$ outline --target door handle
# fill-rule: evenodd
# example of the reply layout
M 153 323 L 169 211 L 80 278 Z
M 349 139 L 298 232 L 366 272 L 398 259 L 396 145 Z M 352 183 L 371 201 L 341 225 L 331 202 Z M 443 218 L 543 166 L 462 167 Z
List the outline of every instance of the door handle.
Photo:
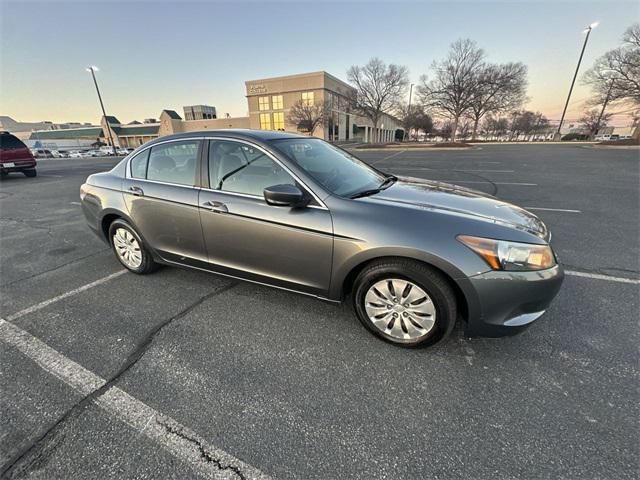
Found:
M 202 204 L 202 207 L 213 212 L 220 213 L 228 213 L 228 209 L 226 205 L 224 203 L 217 201 L 207 201 Z
M 143 196 L 144 194 L 142 188 L 135 186 L 130 186 L 128 190 L 132 195 L 139 196 Z

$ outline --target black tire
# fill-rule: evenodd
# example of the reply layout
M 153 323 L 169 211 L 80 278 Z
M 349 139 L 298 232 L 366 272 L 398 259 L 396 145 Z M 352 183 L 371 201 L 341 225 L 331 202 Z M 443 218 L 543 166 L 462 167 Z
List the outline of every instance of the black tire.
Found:
M 109 241 L 114 254 L 120 263 L 131 272 L 138 274 L 148 274 L 157 270 L 159 266 L 154 260 L 148 248 L 134 228 L 129 223 L 122 219 L 116 219 L 109 225 Z M 136 268 L 133 268 L 126 263 L 119 255 L 114 244 L 114 236 L 118 228 L 122 228 L 126 230 L 133 236 L 140 246 L 140 251 L 142 258 L 140 265 Z
M 27 177 L 36 177 L 37 173 L 36 169 L 29 169 L 27 170 L 23 170 L 22 173 Z
M 447 278 L 437 270 L 425 264 L 408 259 L 397 258 L 374 261 L 362 270 L 355 280 L 353 292 L 354 309 L 359 320 L 367 329 L 377 336 L 393 344 L 404 347 L 412 347 L 432 345 L 448 336 L 454 328 L 457 312 L 457 306 L 455 293 Z M 411 281 L 427 293 L 432 300 L 436 313 L 436 322 L 428 333 L 416 339 L 401 339 L 393 337 L 378 329 L 369 318 L 365 310 L 365 296 L 372 285 L 386 278 L 398 278 Z

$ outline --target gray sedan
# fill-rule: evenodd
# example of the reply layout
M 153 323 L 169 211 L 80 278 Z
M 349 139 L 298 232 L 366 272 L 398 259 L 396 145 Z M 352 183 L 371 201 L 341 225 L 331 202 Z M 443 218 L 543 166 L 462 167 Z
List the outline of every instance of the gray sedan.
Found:
M 483 193 L 444 183 L 393 176 L 372 168 L 347 152 L 319 139 L 274 131 L 220 130 L 167 136 L 148 143 L 131 153 L 110 171 L 91 175 L 81 187 L 82 208 L 90 227 L 109 244 L 124 267 L 137 274 L 148 274 L 161 264 L 189 267 L 310 295 L 333 302 L 351 299 L 357 317 L 368 330 L 391 343 L 407 346 L 432 344 L 448 335 L 459 318 L 469 335 L 500 336 L 519 332 L 543 314 L 560 288 L 564 274 L 549 244 L 551 235 L 544 224 L 532 213 Z

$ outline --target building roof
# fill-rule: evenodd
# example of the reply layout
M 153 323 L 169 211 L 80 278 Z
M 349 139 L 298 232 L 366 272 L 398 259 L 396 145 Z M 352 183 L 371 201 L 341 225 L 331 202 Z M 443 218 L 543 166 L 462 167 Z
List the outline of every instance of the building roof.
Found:
M 58 139 L 89 138 L 94 138 L 103 137 L 103 132 L 102 127 L 89 127 L 87 128 L 59 129 L 60 130 L 44 130 L 32 132 L 29 138 L 31 140 Z
M 181 117 L 180 117 L 178 113 L 173 110 L 170 110 L 166 109 L 161 112 L 163 112 L 167 113 L 167 115 L 171 118 L 175 120 L 180 120 L 183 118 Z
M 114 116 L 108 116 L 110 115 L 103 117 L 109 124 L 120 124 L 120 121 Z
M 131 136 L 135 135 L 137 136 L 158 135 L 160 124 L 140 124 L 136 125 L 131 125 L 112 127 L 114 133 L 119 136 Z
M 354 88 L 353 86 L 338 78 L 332 75 L 325 71 L 317 71 L 313 72 L 310 72 L 298 74 L 280 76 L 264 78 L 244 81 L 246 85 L 256 82 L 289 79 L 293 79 L 297 78 L 308 77 L 322 75 L 330 78 L 346 87 L 350 89 Z

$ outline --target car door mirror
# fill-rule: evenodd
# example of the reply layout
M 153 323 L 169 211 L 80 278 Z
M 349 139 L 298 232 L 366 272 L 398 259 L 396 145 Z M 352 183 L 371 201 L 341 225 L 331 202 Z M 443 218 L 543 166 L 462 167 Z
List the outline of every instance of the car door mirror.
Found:
M 289 184 L 281 184 L 268 187 L 264 189 L 263 194 L 268 205 L 279 206 L 300 207 L 306 205 L 307 201 L 303 192 L 297 186 Z

